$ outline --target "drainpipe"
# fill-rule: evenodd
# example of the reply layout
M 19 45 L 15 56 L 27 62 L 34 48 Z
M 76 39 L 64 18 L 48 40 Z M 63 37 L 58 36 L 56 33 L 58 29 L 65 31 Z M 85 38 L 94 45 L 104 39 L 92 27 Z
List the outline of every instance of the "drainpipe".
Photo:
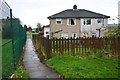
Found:
M 96 29 L 99 33 L 98 37 L 100 37 L 101 29 L 101 28 L 97 29 Z M 104 26 L 104 15 L 103 17 L 103 21 L 102 26 Z
M 99 33 L 98 37 L 100 37 L 101 29 L 101 28 L 97 29 L 96 29 Z
M 102 26 L 104 26 L 104 15 L 103 18 L 103 22 Z

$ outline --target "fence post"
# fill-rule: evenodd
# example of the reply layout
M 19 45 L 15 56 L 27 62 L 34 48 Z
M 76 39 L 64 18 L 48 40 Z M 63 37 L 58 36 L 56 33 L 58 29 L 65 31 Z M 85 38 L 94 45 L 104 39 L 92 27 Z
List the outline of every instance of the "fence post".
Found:
M 74 56 L 75 54 L 75 38 L 72 38 L 71 36 L 71 55 Z
M 70 39 L 68 37 L 67 41 L 67 45 L 68 53 L 67 53 L 69 56 L 70 52 L 70 40 L 69 42 Z
M 13 59 L 14 69 L 16 69 L 16 61 L 15 57 L 14 44 L 14 38 L 13 27 L 12 22 L 13 24 L 12 19 L 12 9 L 10 9 L 10 24 L 12 33 L 10 34 L 12 34 L 11 39 L 12 37 L 12 47 L 13 51 L 12 49 L 13 53 Z
M 63 56 L 64 52 L 64 42 L 63 44 L 64 38 L 62 36 L 61 41 L 61 46 L 62 44 L 61 49 L 61 53 Z
M 117 45 L 118 50 L 117 48 L 118 56 L 119 59 L 120 57 L 120 48 L 119 50 L 120 46 L 118 43 L 118 46 Z M 119 44 L 120 43 L 120 37 L 118 37 L 118 41 Z
M 58 55 L 59 54 L 58 51 L 58 39 L 56 37 L 56 54 Z

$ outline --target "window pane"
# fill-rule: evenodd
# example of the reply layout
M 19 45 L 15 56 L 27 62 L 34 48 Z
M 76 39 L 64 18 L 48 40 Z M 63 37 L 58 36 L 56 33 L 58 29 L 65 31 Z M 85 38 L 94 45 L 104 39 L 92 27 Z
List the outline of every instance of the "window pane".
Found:
M 100 23 L 103 21 L 100 19 L 98 19 L 97 22 Z
M 46 34 L 49 34 L 49 32 L 46 32 Z
M 91 19 L 84 19 L 84 25 L 90 25 L 91 23 Z
M 74 20 L 75 19 L 71 19 L 71 25 L 75 25 Z
M 72 38 L 77 38 L 77 33 L 72 33 Z
M 91 24 L 91 19 L 88 19 L 87 22 L 88 25 Z
M 87 21 L 84 20 L 84 26 L 86 23 L 85 22 Z
M 68 25 L 76 25 L 76 19 L 68 19 Z
M 92 33 L 92 37 L 97 37 L 97 34 L 96 33 Z
M 61 24 L 61 21 L 57 21 L 57 24 Z
M 56 24 L 62 24 L 62 19 L 56 19 Z
M 62 33 L 61 36 L 63 38 L 68 38 L 68 33 Z

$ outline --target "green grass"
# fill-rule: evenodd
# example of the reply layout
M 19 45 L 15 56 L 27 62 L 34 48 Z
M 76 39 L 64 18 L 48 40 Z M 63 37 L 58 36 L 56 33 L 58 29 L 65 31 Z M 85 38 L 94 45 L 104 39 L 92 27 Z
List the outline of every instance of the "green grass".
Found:
M 7 74 L 11 74 L 13 71 L 13 60 L 12 47 L 12 42 L 8 42 L 10 43 L 5 44 L 2 45 L 2 75 L 7 78 L 8 77 L 10 76 Z M 6 43 L 6 41 L 4 42 Z
M 2 45 L 2 39 L 0 39 L 0 45 Z
M 13 49 L 12 44 L 12 40 L 10 39 L 2 39 L 2 47 L 1 45 L 2 49 L 2 53 L 0 53 L 1 57 L 2 55 L 2 59 L 0 59 L 1 62 L 2 60 L 2 76 L 6 78 L 8 78 L 14 71 L 13 57 L 13 51 L 12 47 Z M 15 42 L 14 47 L 15 45 L 14 49 L 15 47 L 15 51 L 16 63 L 18 63 L 18 60 L 20 56 L 20 52 L 19 54 L 20 50 L 18 42 L 19 41 Z
M 27 33 L 27 35 L 39 34 L 40 33 Z
M 13 79 L 14 78 L 30 78 L 28 71 L 27 73 L 26 71 L 22 66 L 18 66 L 18 67 L 14 73 Z
M 48 60 L 47 59 L 47 64 L 48 64 L 54 69 L 60 73 L 60 74 L 66 78 L 118 78 L 118 60 L 108 59 L 103 58 L 91 57 L 79 57 L 64 55 L 62 56 L 56 56 Z
M 8 42 L 12 41 L 12 39 L 0 39 L 0 45 L 2 45 Z

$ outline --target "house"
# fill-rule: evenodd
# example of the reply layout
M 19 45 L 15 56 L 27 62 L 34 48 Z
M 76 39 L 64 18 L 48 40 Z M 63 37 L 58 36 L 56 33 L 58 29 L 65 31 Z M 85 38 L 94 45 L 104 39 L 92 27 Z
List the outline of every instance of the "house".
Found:
M 36 28 L 34 28 L 33 27 L 32 32 L 36 32 Z
M 118 24 L 120 24 L 120 0 L 118 3 Z
M 107 26 L 108 24 L 108 18 L 110 18 L 110 16 L 108 16 L 94 12 L 88 10 L 82 9 L 77 9 L 77 6 L 75 5 L 74 4 L 73 9 L 68 9 L 53 15 L 48 17 L 48 18 L 50 21 L 50 31 L 51 35 L 53 35 L 58 38 L 64 37 L 63 38 L 73 37 L 77 38 L 75 37 L 100 37 L 104 36 L 103 32 L 101 31 L 101 27 L 103 26 Z M 51 34 L 54 33 L 57 32 L 59 32 L 55 34 Z
M 44 37 L 45 37 L 49 38 L 50 36 L 50 28 L 48 24 L 47 26 L 43 26 L 44 28 Z

